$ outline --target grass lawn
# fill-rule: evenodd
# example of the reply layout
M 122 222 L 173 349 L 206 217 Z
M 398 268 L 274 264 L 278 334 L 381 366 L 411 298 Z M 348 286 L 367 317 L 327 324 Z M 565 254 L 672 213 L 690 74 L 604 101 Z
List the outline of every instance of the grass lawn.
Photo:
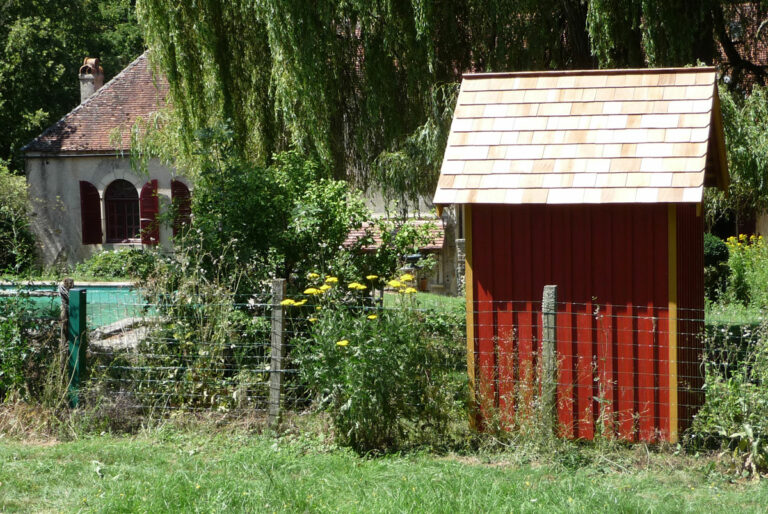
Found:
M 252 512 L 535 512 L 761 512 L 768 503 L 768 485 L 764 482 L 733 482 L 727 475 L 717 471 L 711 460 L 650 453 L 640 449 L 620 450 L 634 456 L 634 466 L 609 454 L 610 458 L 591 458 L 579 465 L 557 465 L 557 455 L 548 465 L 514 458 L 515 452 L 472 457 L 438 456 L 427 454 L 366 458 L 313 441 L 285 438 L 278 441 L 265 436 L 161 429 L 133 437 L 98 436 L 65 443 L 33 443 L 0 439 L 0 511 L 207 512 L 247 511 Z

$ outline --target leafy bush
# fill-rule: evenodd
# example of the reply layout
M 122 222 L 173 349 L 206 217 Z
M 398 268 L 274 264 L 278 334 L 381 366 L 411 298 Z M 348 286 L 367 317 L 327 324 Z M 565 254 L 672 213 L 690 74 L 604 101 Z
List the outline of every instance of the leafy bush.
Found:
M 763 443 L 768 434 L 768 325 L 764 324 L 748 334 L 747 345 L 729 338 L 730 344 L 707 344 L 705 389 L 707 401 L 695 417 L 692 432 L 695 438 L 719 437 L 726 449 L 730 450 L 739 471 L 749 474 L 768 470 L 768 450 Z
M 27 210 L 27 188 L 24 176 L 13 176 L 6 167 L 4 162 L 0 160 L 0 223 L 0 272 L 8 272 L 16 274 L 28 270 L 32 264 L 34 256 L 34 240 L 29 225 L 29 220 Z
M 58 355 L 58 323 L 52 312 L 40 312 L 29 296 L 22 294 L 17 296 L 0 298 L 0 402 L 13 394 L 25 399 L 41 399 L 53 390 L 59 390 L 56 384 L 52 383 L 52 375 L 56 376 L 59 364 Z
M 384 309 L 372 306 L 360 284 L 348 284 L 353 292 L 346 292 L 343 286 L 335 286 L 324 294 L 315 293 L 318 287 L 306 290 L 313 297 L 308 306 L 289 307 L 298 311 L 305 308 L 311 325 L 310 336 L 300 341 L 293 357 L 297 361 L 301 377 L 317 402 L 317 406 L 330 414 L 338 441 L 359 451 L 399 449 L 410 445 L 432 443 L 445 432 L 457 407 L 464 399 L 465 372 L 460 327 L 454 326 L 455 318 L 440 319 L 440 312 L 415 310 L 411 294 L 416 291 L 404 281 L 390 285 L 400 288 L 400 299 L 394 308 Z
M 768 307 L 768 246 L 762 236 L 748 236 L 741 234 L 738 238 L 730 237 L 726 242 L 729 252 L 728 264 L 730 272 L 726 294 L 728 301 L 763 308 Z
M 728 264 L 729 253 L 727 245 L 718 237 L 709 233 L 704 233 L 704 271 L 705 291 L 706 297 L 712 301 L 718 300 L 727 286 L 727 281 L 730 271 Z
M 109 395 L 132 401 L 142 408 L 179 408 L 229 410 L 240 407 L 254 408 L 249 399 L 265 399 L 268 373 L 263 372 L 268 363 L 270 332 L 269 312 L 263 307 L 269 300 L 267 295 L 260 297 L 235 295 L 228 285 L 241 281 L 242 275 L 229 276 L 224 270 L 212 275 L 202 268 L 202 261 L 214 263 L 230 258 L 231 247 L 225 245 L 216 256 L 201 253 L 200 248 L 181 250 L 171 258 L 159 260 L 155 271 L 143 285 L 142 289 L 146 306 L 142 327 L 143 334 L 135 351 L 117 354 L 101 353 L 98 365 L 106 375 L 94 381 Z
M 239 153 L 232 141 L 232 133 L 225 127 L 218 127 L 199 133 L 198 143 L 201 160 L 200 169 L 195 179 L 195 193 L 192 197 L 192 224 L 181 244 L 191 249 L 199 248 L 201 255 L 217 255 L 216 266 L 210 261 L 202 261 L 204 271 L 218 272 L 223 269 L 238 275 L 246 267 L 250 268 L 249 278 L 262 279 L 272 276 L 288 277 L 294 274 L 301 276 L 319 264 L 325 268 L 345 251 L 341 245 L 352 228 L 360 227 L 369 214 L 360 195 L 352 190 L 346 182 L 333 180 L 328 169 L 293 150 L 275 155 L 272 164 L 268 166 L 253 163 Z M 219 257 L 219 248 L 230 247 L 226 260 Z M 241 293 L 246 285 L 241 282 L 238 286 Z
M 124 248 L 119 250 L 105 251 L 96 254 L 76 266 L 76 273 L 80 275 L 102 279 L 136 279 L 145 280 L 155 271 L 159 257 L 155 252 L 132 248 Z

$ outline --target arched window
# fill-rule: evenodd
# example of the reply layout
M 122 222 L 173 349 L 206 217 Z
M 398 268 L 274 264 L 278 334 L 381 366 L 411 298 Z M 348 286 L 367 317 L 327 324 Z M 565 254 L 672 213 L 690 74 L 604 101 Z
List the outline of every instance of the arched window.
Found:
M 133 184 L 124 180 L 116 180 L 107 187 L 104 195 L 106 219 L 107 242 L 126 242 L 139 238 L 140 232 L 139 197 Z
M 174 210 L 173 232 L 174 236 L 178 234 L 184 225 L 189 224 L 191 219 L 191 199 L 189 190 L 185 184 L 181 181 L 173 180 L 171 184 L 172 202 Z

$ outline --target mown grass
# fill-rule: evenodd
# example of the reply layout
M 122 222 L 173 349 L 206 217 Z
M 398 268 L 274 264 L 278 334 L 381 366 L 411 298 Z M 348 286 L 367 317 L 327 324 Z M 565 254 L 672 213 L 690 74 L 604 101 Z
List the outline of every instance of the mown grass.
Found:
M 158 429 L 131 437 L 100 436 L 56 444 L 0 440 L 0 511 L 193 512 L 247 511 L 252 512 L 540 512 L 761 512 L 768 503 L 768 487 L 762 482 L 733 481 L 708 459 L 649 453 L 638 447 L 607 455 L 592 449 L 587 456 L 574 449 L 542 459 L 521 458 L 521 452 L 511 448 L 508 452 L 459 457 L 418 454 L 368 458 L 309 439 L 226 433 L 208 434 L 195 430 Z

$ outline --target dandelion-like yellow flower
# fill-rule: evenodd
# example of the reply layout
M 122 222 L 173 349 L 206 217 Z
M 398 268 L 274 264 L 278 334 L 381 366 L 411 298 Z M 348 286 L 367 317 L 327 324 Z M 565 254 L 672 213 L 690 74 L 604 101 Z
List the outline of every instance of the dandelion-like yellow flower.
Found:
M 293 304 L 295 306 L 301 306 L 307 303 L 307 299 L 303 299 L 299 301 L 298 301 Z
M 357 282 L 353 282 L 348 285 L 348 288 L 352 290 L 356 290 L 361 291 L 367 289 L 367 286 L 364 285 Z
M 391 280 L 386 283 L 391 287 L 396 288 L 402 287 L 403 285 L 400 281 L 396 280 Z
M 406 273 L 407 274 L 404 274 L 400 277 L 400 281 L 405 282 L 409 282 L 413 280 L 414 278 L 412 274 Z
M 367 316 L 367 319 L 372 320 L 378 319 L 376 318 L 379 317 L 375 314 L 372 314 Z
M 281 307 L 282 306 L 292 306 L 296 305 L 296 301 L 292 299 L 286 299 L 280 302 Z
M 371 275 L 367 275 L 366 278 L 367 280 L 371 281 L 375 280 L 379 278 L 378 275 L 372 274 Z
M 416 289 L 412 287 L 408 287 L 403 290 L 403 293 L 408 294 L 412 294 L 417 292 L 417 290 Z
M 312 272 L 313 273 L 310 273 L 306 276 L 310 279 L 315 279 L 319 278 L 320 275 L 316 273 Z
M 321 311 L 322 309 L 322 307 L 320 306 L 316 306 L 316 311 Z
M 348 345 L 349 343 L 349 341 L 345 339 L 336 342 L 336 345 L 339 346 L 343 347 Z
M 309 295 L 315 295 L 320 294 L 323 292 L 322 291 L 316 288 L 311 288 L 313 287 L 306 289 L 304 292 L 304 294 Z
M 318 321 L 318 318 L 314 317 L 312 317 L 307 320 L 311 323 L 314 323 Z
M 350 289 L 354 289 L 353 290 L 358 288 L 361 284 L 360 284 L 357 282 L 353 282 L 348 285 L 349 290 Z
M 331 286 L 327 284 L 323 284 L 319 289 L 321 293 L 323 293 L 332 288 L 331 287 Z
M 338 282 L 338 278 L 336 277 L 330 276 L 326 278 L 325 281 L 328 284 L 333 284 Z

